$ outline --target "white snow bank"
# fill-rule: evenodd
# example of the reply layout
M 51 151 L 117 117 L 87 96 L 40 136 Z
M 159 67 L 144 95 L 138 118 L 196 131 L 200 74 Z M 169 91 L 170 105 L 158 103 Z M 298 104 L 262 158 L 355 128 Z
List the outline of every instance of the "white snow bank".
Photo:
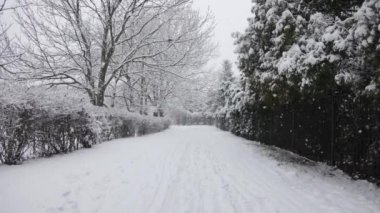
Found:
M 31 213 L 54 212 L 102 212 L 106 213 L 139 212 L 163 212 L 167 213 L 196 212 L 288 212 L 292 213 L 303 212 L 365 213 L 380 212 L 380 190 L 373 185 L 364 181 L 352 181 L 344 174 L 332 171 L 329 167 L 319 166 L 309 167 L 283 163 L 268 156 L 268 150 L 260 145 L 237 137 L 212 127 L 200 126 L 198 127 L 173 127 L 164 132 L 137 138 L 121 139 L 99 145 L 90 150 L 83 150 L 67 155 L 58 156 L 48 159 L 41 159 L 27 162 L 23 165 L 14 167 L 0 166 L 0 211 L 4 213 L 25 212 Z

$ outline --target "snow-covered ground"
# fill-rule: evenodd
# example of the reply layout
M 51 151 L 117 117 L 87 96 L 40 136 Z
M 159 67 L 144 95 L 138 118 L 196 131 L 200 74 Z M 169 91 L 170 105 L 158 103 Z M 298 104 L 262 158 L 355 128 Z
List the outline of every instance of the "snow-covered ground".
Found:
M 82 212 L 127 213 L 142 212 L 161 212 L 166 213 L 199 212 L 255 212 L 260 213 L 275 212 L 306 213 L 319 212 L 365 213 L 380 212 L 380 190 L 365 181 L 352 181 L 337 171 L 335 176 L 327 175 L 329 168 L 321 166 L 303 166 L 280 162 L 269 156 L 271 151 L 255 143 L 247 141 L 212 127 L 197 126 L 193 127 L 172 127 L 165 132 L 137 138 L 121 139 L 99 145 L 91 149 L 46 159 L 31 160 L 19 166 L 0 166 L 0 213 Z

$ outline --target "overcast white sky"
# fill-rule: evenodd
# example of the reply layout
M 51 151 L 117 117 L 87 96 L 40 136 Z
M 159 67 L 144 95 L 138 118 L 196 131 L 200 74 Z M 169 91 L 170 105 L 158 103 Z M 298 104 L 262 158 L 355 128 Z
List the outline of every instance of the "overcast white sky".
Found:
M 215 16 L 216 27 L 215 32 L 215 40 L 219 45 L 218 58 L 211 61 L 209 66 L 213 66 L 215 68 L 219 67 L 223 60 L 227 59 L 233 62 L 237 61 L 234 52 L 235 49 L 233 45 L 234 39 L 230 36 L 234 32 L 243 32 L 248 25 L 247 18 L 251 16 L 251 12 L 252 4 L 251 0 L 194 0 L 194 7 L 199 9 L 202 11 L 206 11 L 208 7 Z

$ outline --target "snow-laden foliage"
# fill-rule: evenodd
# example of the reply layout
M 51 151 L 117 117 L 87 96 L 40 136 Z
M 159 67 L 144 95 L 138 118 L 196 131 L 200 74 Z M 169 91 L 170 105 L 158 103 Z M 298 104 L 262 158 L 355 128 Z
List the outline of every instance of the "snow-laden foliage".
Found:
M 240 111 L 241 109 L 240 103 L 242 102 L 243 95 L 241 87 L 239 83 L 233 74 L 232 68 L 232 64 L 227 60 L 223 62 L 221 70 L 218 77 L 217 89 L 214 93 L 210 98 L 213 100 L 213 104 L 208 108 L 210 108 L 209 112 L 214 114 L 216 121 L 217 126 L 222 129 L 228 129 L 233 127 L 235 125 L 231 121 L 231 113 L 235 111 Z
M 39 157 L 45 157 L 61 153 L 67 153 L 82 148 L 89 148 L 94 144 L 118 138 L 142 135 L 160 131 L 169 127 L 170 121 L 165 118 L 156 118 L 128 112 L 126 108 L 113 108 L 109 109 L 100 107 L 93 106 L 87 99 L 85 94 L 74 94 L 70 88 L 57 90 L 48 90 L 42 87 L 30 87 L 26 90 L 22 87 L 11 84 L 2 84 L 4 93 L 0 95 L 0 163 L 11 164 L 17 164 L 28 158 Z
M 338 24 L 345 26 L 340 32 L 342 38 L 334 42 L 334 49 L 348 55 L 347 57 L 349 61 L 345 60 L 342 63 L 349 63 L 340 70 L 340 74 L 345 73 L 343 74 L 349 73 L 352 77 L 350 79 L 354 85 L 357 92 L 372 93 L 379 94 L 380 85 L 380 2 L 375 0 L 365 1 L 362 7 L 350 18 Z
M 237 89 L 230 89 L 226 92 L 224 83 L 220 85 L 220 91 L 224 93 L 226 102 L 216 102 L 223 118 L 218 120 L 218 125 L 239 135 L 292 150 L 308 157 L 335 165 L 356 176 L 375 180 L 380 178 L 380 135 L 378 134 L 380 122 L 380 84 L 380 2 L 376 0 L 329 1 L 309 0 L 255 0 L 252 9 L 252 16 L 244 33 L 236 33 L 236 52 L 239 58 L 238 65 L 242 75 L 240 83 L 235 83 Z

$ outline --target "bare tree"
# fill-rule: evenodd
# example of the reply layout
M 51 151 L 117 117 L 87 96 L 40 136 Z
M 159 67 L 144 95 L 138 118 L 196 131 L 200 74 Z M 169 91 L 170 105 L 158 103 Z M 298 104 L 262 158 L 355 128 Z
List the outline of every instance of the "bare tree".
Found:
M 207 20 L 194 22 L 186 18 L 182 23 L 187 26 L 182 29 L 178 26 L 178 34 L 163 36 L 163 31 L 179 23 L 181 11 L 189 8 L 190 0 L 49 0 L 31 1 L 21 0 L 23 4 L 33 3 L 32 6 L 22 8 L 22 12 L 18 16 L 18 21 L 24 32 L 25 38 L 22 46 L 26 53 L 22 60 L 25 67 L 33 71 L 27 78 L 42 80 L 53 86 L 60 85 L 68 85 L 86 91 L 92 103 L 98 106 L 103 106 L 107 88 L 114 83 L 116 88 L 120 78 L 129 76 L 128 64 L 139 63 L 155 71 L 176 73 L 168 67 L 183 66 L 185 59 L 190 62 L 196 53 L 196 40 L 201 41 L 201 37 L 205 37 L 211 34 L 209 30 L 203 30 Z M 159 58 L 169 57 L 169 53 L 173 54 L 180 47 L 184 50 L 181 55 L 176 54 L 177 58 L 172 58 L 169 63 L 158 62 Z
M 1 79 L 8 78 L 6 77 L 13 73 L 9 67 L 9 66 L 19 59 L 20 54 L 17 54 L 12 46 L 12 41 L 9 36 L 8 33 L 10 27 L 10 23 L 6 23 L 0 22 L 0 77 Z M 4 15 L 3 13 L 7 11 L 13 10 L 17 8 L 16 6 L 12 6 L 12 7 L 7 6 L 7 0 L 0 0 L 0 17 Z
M 192 10 L 188 5 L 170 13 L 162 14 L 161 19 L 152 21 L 147 29 L 153 29 L 165 20 L 166 22 L 155 35 L 151 35 L 149 30 L 142 33 L 142 38 L 138 38 L 131 41 L 125 50 L 136 49 L 132 57 L 134 66 L 129 66 L 123 74 L 119 75 L 122 80 L 114 82 L 120 83 L 119 94 L 131 104 L 139 108 L 139 111 L 145 114 L 148 105 L 158 109 L 162 107 L 177 88 L 178 84 L 178 80 L 191 80 L 195 73 L 198 73 L 201 66 L 205 64 L 211 55 L 214 49 L 214 45 L 210 40 L 213 28 L 212 18 L 208 13 L 205 17 L 201 17 L 197 12 Z M 113 89 L 112 99 L 118 96 Z M 129 92 L 125 93 L 125 87 L 129 88 Z M 121 55 L 129 55 L 129 51 Z M 130 87 L 133 83 L 133 88 Z

